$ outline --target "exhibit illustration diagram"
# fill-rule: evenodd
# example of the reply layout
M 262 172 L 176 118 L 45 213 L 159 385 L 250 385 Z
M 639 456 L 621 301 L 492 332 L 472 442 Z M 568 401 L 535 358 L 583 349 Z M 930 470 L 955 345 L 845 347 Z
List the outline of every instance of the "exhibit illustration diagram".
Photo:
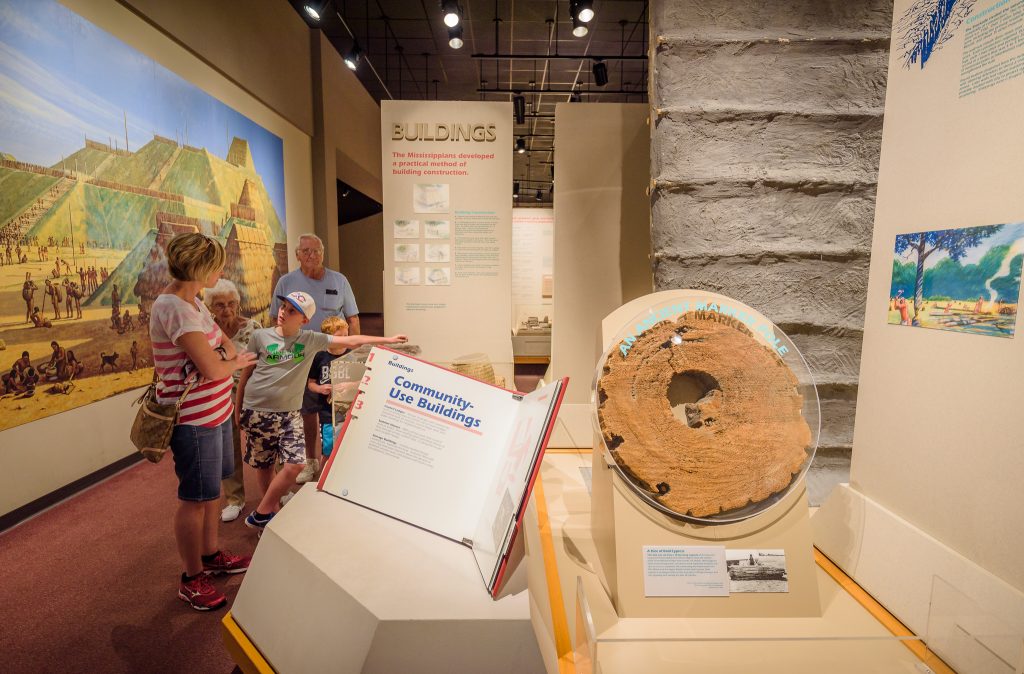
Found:
M 1021 284 L 1021 270 L 1024 259 L 1024 221 L 1006 224 L 918 232 L 896 235 L 887 322 L 893 324 L 1008 338 L 1014 337 Z
M 224 277 L 238 284 L 243 315 L 266 321 L 273 285 L 287 266 L 282 139 L 55 2 L 19 0 L 5 5 L 8 20 L 0 22 L 0 71 L 15 94 L 0 104 L 0 334 L 7 356 L 0 361 L 0 430 L 103 399 L 150 382 L 152 362 L 148 328 L 149 307 L 169 278 L 165 250 L 170 238 L 181 232 L 200 232 L 218 239 L 228 251 Z

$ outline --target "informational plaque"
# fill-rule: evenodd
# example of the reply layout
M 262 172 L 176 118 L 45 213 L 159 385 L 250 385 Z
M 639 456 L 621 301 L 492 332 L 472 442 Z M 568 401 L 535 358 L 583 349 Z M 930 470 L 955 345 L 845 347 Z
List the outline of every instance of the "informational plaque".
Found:
M 643 546 L 645 596 L 652 597 L 709 596 L 728 596 L 730 591 L 730 577 L 726 569 L 725 546 Z

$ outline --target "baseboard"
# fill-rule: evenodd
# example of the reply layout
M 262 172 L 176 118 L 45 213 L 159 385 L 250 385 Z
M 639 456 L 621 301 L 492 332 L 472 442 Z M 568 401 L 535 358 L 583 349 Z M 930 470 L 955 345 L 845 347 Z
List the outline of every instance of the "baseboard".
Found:
M 25 520 L 86 489 L 138 462 L 144 458 L 139 452 L 132 452 L 131 454 L 43 496 L 0 516 L 0 534 Z
M 930 649 L 961 674 L 1012 672 L 1020 666 L 1024 641 L 1024 593 L 847 484 L 840 484 L 811 519 L 815 546 L 900 621 L 925 640 Z

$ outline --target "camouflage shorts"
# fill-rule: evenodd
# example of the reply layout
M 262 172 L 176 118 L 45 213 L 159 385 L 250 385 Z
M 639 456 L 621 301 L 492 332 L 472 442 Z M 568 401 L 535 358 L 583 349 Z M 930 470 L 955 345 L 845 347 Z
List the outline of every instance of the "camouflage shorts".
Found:
M 244 455 L 244 462 L 255 468 L 269 468 L 274 466 L 277 461 L 290 464 L 305 464 L 305 446 L 302 419 L 299 411 L 285 412 L 271 412 L 243 409 L 240 415 L 240 428 L 246 431 L 246 443 Z

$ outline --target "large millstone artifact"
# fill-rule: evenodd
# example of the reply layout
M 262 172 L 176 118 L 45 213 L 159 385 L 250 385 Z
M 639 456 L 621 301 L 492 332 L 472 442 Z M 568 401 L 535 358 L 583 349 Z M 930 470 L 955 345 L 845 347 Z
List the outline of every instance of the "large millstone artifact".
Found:
M 775 501 L 800 478 L 813 455 L 816 438 L 805 416 L 807 382 L 803 386 L 778 350 L 757 337 L 742 320 L 716 311 L 688 311 L 652 325 L 632 339 L 628 349 L 611 348 L 599 369 L 595 385 L 598 424 L 606 449 L 636 490 L 674 515 L 713 521 L 724 513 L 739 513 L 732 521 L 756 514 Z M 812 423 L 817 426 L 817 399 L 811 382 L 809 394 L 813 399 Z

